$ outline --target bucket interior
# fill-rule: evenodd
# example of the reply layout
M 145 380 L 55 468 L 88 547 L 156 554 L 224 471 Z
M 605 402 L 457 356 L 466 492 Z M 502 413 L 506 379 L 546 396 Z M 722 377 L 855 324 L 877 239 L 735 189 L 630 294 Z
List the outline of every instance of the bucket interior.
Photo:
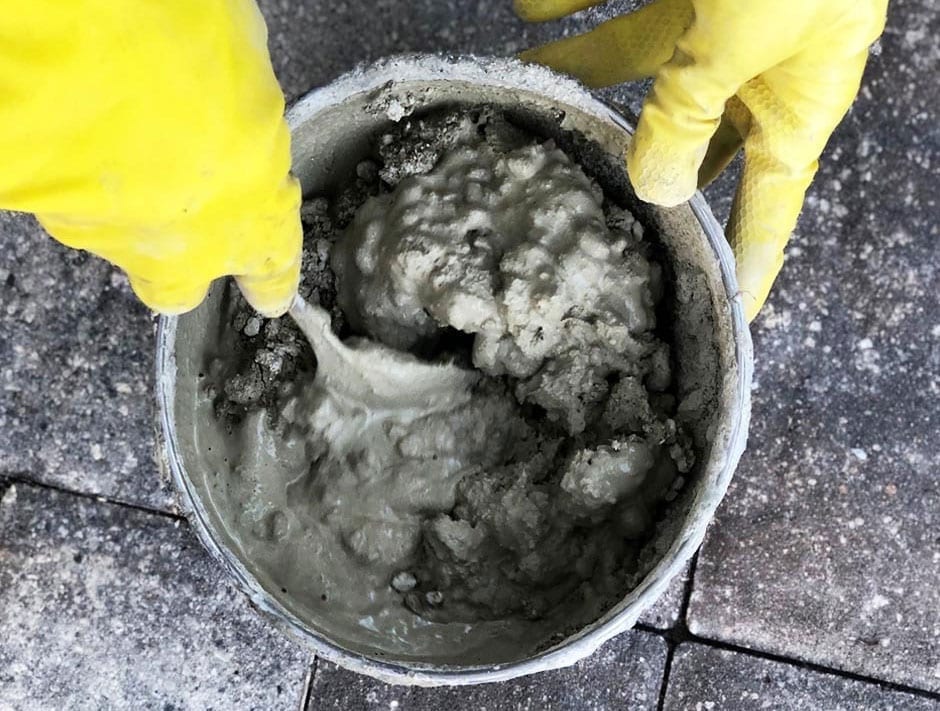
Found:
M 169 414 L 164 419 L 170 468 L 198 531 L 259 606 L 301 635 L 326 657 L 386 678 L 417 680 L 469 670 L 484 671 L 474 680 L 489 680 L 573 662 L 618 632 L 630 627 L 691 555 L 724 492 L 741 449 L 748 416 L 747 385 L 749 343 L 741 330 L 740 308 L 729 299 L 729 268 L 716 253 L 716 226 L 703 202 L 666 209 L 640 203 L 629 186 L 622 158 L 631 134 L 621 119 L 570 81 L 507 60 L 491 66 L 466 60 L 429 60 L 374 68 L 350 76 L 301 100 L 289 113 L 293 139 L 293 167 L 306 196 L 329 194 L 353 175 L 356 165 L 369 153 L 373 140 L 396 120 L 444 107 L 489 105 L 501 108 L 515 123 L 559 145 L 600 183 L 608 197 L 634 213 L 657 236 L 672 287 L 668 315 L 680 412 L 695 440 L 696 464 L 680 494 L 668 504 L 643 552 L 636 588 L 593 623 L 559 631 L 556 625 L 534 626 L 522 637 L 506 635 L 496 620 L 487 631 L 488 643 L 453 644 L 449 653 L 430 657 L 387 648 L 336 623 L 326 605 L 319 609 L 298 605 L 270 574 L 248 556 L 230 529 L 224 472 L 207 452 L 226 435 L 199 406 L 199 372 L 205 368 L 206 343 L 226 327 L 219 313 L 224 284 L 216 283 L 200 308 L 165 325 L 160 346 L 169 350 L 169 365 L 159 379 Z

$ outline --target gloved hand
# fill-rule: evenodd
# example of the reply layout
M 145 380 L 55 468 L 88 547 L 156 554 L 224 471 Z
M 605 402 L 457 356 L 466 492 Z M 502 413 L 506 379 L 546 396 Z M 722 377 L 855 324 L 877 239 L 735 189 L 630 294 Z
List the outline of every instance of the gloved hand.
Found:
M 883 31 L 888 0 L 657 0 L 635 12 L 610 20 L 584 35 L 569 38 L 523 53 L 523 58 L 569 73 L 596 88 L 655 75 L 654 87 L 645 102 L 627 159 L 627 170 L 639 198 L 665 206 L 676 206 L 718 175 L 743 145 L 745 162 L 726 233 L 737 257 L 737 273 L 746 315 L 750 321 L 759 311 L 783 262 L 783 250 L 793 229 L 824 146 L 857 94 L 870 46 Z M 516 11 L 526 20 L 551 20 L 599 3 L 603 0 L 515 0 Z
M 289 132 L 283 117 L 284 102 L 268 57 L 265 25 L 254 0 L 31 0 L 9 4 L 0 16 L 0 208 L 35 213 L 48 232 L 67 245 L 99 254 L 125 270 L 137 295 L 154 310 L 179 313 L 200 304 L 212 279 L 233 273 L 248 301 L 266 316 L 285 312 L 297 288 L 302 236 L 299 216 L 300 190 L 290 173 Z

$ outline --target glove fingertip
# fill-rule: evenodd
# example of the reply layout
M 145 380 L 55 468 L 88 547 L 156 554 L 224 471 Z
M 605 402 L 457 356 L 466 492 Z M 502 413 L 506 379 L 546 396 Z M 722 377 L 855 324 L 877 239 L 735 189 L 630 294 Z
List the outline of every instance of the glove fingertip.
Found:
M 542 64 L 546 64 L 541 58 L 542 56 L 541 47 L 534 47 L 522 51 L 517 55 L 518 59 L 524 62 Z
M 205 298 L 212 282 L 179 283 L 170 285 L 163 284 L 132 275 L 127 275 L 132 289 L 137 296 L 147 307 L 156 312 L 165 315 L 179 315 L 192 310 L 199 306 Z
M 754 321 L 763 306 L 765 299 L 761 299 L 747 292 L 740 292 L 740 299 L 746 321 L 750 323 Z
M 300 265 L 299 261 L 282 272 L 273 276 L 257 277 L 243 275 L 235 277 L 236 282 L 245 298 L 258 313 L 267 318 L 275 318 L 284 315 L 290 307 L 297 293 L 300 276 Z
M 553 19 L 555 16 L 551 10 L 551 4 L 538 0 L 513 0 L 513 9 L 516 15 L 521 19 L 527 22 L 541 22 Z
M 644 151 L 637 150 L 635 139 L 627 151 L 626 158 L 627 172 L 637 197 L 642 201 L 666 207 L 675 207 L 691 199 L 697 188 L 697 175 L 678 169 L 669 157 L 648 149 Z
M 739 231 L 730 237 L 736 262 L 736 272 L 740 297 L 745 316 L 748 322 L 752 322 L 763 306 L 782 267 L 784 259 L 783 246 L 787 241 L 758 239 L 746 229 L 743 234 Z
M 513 0 L 514 11 L 519 18 L 528 22 L 543 22 L 558 19 L 603 2 L 605 0 Z

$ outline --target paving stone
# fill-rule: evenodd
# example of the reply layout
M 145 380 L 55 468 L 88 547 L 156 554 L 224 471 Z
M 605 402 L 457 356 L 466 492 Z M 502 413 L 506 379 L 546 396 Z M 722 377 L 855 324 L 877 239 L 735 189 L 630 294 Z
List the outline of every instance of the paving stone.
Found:
M 663 595 L 640 617 L 639 623 L 658 629 L 664 630 L 673 628 L 679 620 L 689 578 L 689 570 L 687 565 L 685 569 L 673 579 Z
M 273 631 L 226 581 L 184 524 L 170 518 L 22 484 L 0 491 L 0 711 L 39 709 L 294 709 L 298 704 L 310 656 Z
M 666 658 L 666 642 L 656 634 L 632 631 L 616 637 L 588 659 L 568 668 L 496 684 L 428 689 L 389 685 L 345 670 L 319 659 L 307 711 L 333 709 L 365 711 L 372 709 L 398 709 L 402 711 L 437 711 L 442 708 L 451 711 L 487 711 L 576 709 L 580 710 L 625 709 L 656 709 Z
M 709 711 L 713 709 L 799 711 L 810 709 L 817 711 L 859 711 L 869 709 L 884 711 L 934 711 L 940 708 L 940 701 L 899 691 L 887 690 L 878 685 L 808 670 L 797 666 L 697 644 L 682 644 L 677 649 L 673 658 L 664 705 L 665 711 Z
M 161 487 L 153 457 L 153 327 L 150 313 L 137 301 L 119 270 L 84 252 L 70 250 L 49 238 L 31 217 L 0 212 L 0 447 L 0 473 L 17 474 L 62 487 L 162 509 L 172 508 L 171 492 Z
M 932 3 L 900 0 L 892 4 L 880 56 L 872 57 L 861 97 L 829 146 L 770 305 L 756 322 L 754 404 L 749 449 L 700 556 L 688 624 L 695 634 L 925 689 L 940 690 L 940 410 L 936 405 L 940 387 L 940 213 L 936 193 L 940 143 L 940 87 L 934 79 L 940 67 L 936 43 L 940 22 Z

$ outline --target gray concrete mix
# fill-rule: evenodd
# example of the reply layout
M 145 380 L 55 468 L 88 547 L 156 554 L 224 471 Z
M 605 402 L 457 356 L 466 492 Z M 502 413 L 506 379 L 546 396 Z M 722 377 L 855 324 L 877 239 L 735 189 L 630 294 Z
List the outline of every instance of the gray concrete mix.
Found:
M 828 147 L 769 306 L 754 326 L 757 367 L 750 448 L 698 562 L 687 621 L 678 619 L 684 589 L 680 581 L 642 622 L 684 639 L 684 622 L 704 646 L 712 639 L 922 689 L 940 690 L 940 523 L 938 515 L 940 324 L 936 268 L 940 261 L 936 166 L 940 160 L 940 89 L 937 82 L 940 24 L 931 0 L 894 0 L 880 54 L 872 58 L 860 99 Z M 172 519 L 27 485 L 17 485 L 14 505 L 0 482 L 8 511 L 0 512 L 0 710 L 41 708 L 71 700 L 73 708 L 99 708 L 94 692 L 112 694 L 111 708 L 296 707 L 309 658 L 252 615 L 180 524 Z M 172 494 L 160 484 L 151 457 L 152 322 L 114 268 L 49 241 L 30 217 L 0 215 L 0 473 L 155 509 L 172 510 Z M 559 23 L 528 27 L 511 16 L 508 0 L 481 0 L 475 3 L 386 0 L 263 0 L 275 68 L 290 101 L 359 62 L 402 51 L 470 51 L 506 54 L 556 35 L 577 31 L 634 2 L 624 0 Z M 665 643 L 652 633 L 631 633 L 574 671 L 471 691 L 431 692 L 390 689 L 320 663 L 311 690 L 311 708 L 334 708 L 345 699 L 430 709 L 466 702 L 514 708 L 548 699 L 558 708 L 612 705 L 614 699 L 656 699 Z M 666 706 L 746 708 L 744 695 L 757 693 L 768 709 L 797 707 L 866 708 L 908 708 L 898 693 L 789 665 L 685 645 L 676 651 Z M 726 217 L 735 179 L 733 170 L 705 192 L 719 219 Z M 642 84 L 603 92 L 634 112 L 639 108 Z M 765 672 L 782 691 L 762 698 L 754 679 Z M 31 625 L 52 609 L 59 609 L 39 634 Z M 707 675 L 721 669 L 718 696 Z M 195 664 L 191 674 L 181 671 L 183 656 Z

